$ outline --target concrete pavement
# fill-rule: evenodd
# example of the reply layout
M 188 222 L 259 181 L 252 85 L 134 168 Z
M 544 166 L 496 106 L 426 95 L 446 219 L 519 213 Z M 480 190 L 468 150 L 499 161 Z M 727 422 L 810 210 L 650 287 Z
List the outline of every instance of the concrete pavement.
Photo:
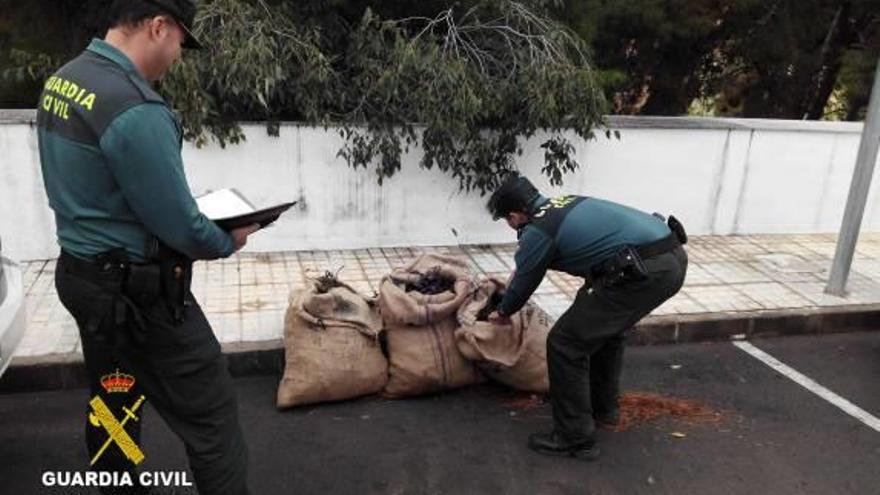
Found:
M 687 248 L 691 262 L 683 291 L 644 319 L 630 341 L 643 344 L 725 340 L 734 335 L 762 336 L 880 329 L 880 233 L 861 234 L 849 284 L 850 294 L 843 299 L 823 293 L 835 247 L 835 235 L 693 236 Z M 513 267 L 514 244 L 473 246 L 380 248 L 344 251 L 314 251 L 238 254 L 226 260 L 196 263 L 193 288 L 226 352 L 231 355 L 235 371 L 242 374 L 273 372 L 279 365 L 284 313 L 290 291 L 327 271 L 339 272 L 339 278 L 367 294 L 377 290 L 381 277 L 424 250 L 458 254 L 469 260 L 474 276 L 506 276 Z M 0 382 L 0 391 L 77 386 L 81 383 L 81 352 L 76 324 L 58 301 L 53 284 L 55 260 L 26 262 L 27 331 L 9 372 Z M 532 299 L 554 317 L 567 309 L 582 280 L 551 271 Z
M 252 489 L 255 494 L 510 494 L 738 494 L 811 495 L 876 493 L 880 467 L 880 433 L 735 347 L 729 342 L 630 347 L 623 376 L 623 390 L 651 392 L 667 397 L 690 399 L 721 413 L 721 421 L 709 423 L 681 421 L 669 418 L 639 424 L 624 433 L 600 433 L 602 456 L 595 463 L 538 456 L 524 447 L 528 433 L 550 428 L 550 407 L 499 387 L 485 385 L 423 398 L 394 401 L 372 398 L 284 411 L 274 409 L 276 375 L 236 379 L 244 431 L 249 443 Z M 40 486 L 40 474 L 46 471 L 83 470 L 87 460 L 81 440 L 87 392 L 79 389 L 0 395 L 0 475 L 4 493 L 38 494 L 95 493 L 83 490 L 53 491 Z M 754 340 L 753 344 L 873 414 L 880 415 L 875 383 L 880 369 L 880 332 Z M 145 470 L 186 470 L 184 450 L 148 405 L 144 426 Z

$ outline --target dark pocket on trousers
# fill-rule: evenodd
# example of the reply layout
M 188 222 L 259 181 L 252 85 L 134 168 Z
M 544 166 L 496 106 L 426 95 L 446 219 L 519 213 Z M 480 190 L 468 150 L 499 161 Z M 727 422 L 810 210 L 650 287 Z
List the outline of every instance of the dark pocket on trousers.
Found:
M 124 292 L 132 301 L 136 305 L 140 307 L 149 307 L 155 304 L 161 296 L 161 287 L 160 268 L 158 264 L 152 264 L 142 265 L 132 264 L 129 269 Z
M 151 307 L 142 311 L 144 328 L 137 330 L 144 333 L 141 338 L 145 339 L 144 351 L 152 355 L 155 362 L 162 364 L 156 372 L 163 375 L 184 372 L 202 367 L 220 355 L 220 346 L 208 322 L 198 306 L 194 303 L 187 308 L 185 320 L 181 324 L 174 323 L 170 305 L 161 297 L 158 302 Z
M 56 272 L 55 283 L 57 294 L 62 304 L 75 319 L 81 332 L 93 337 L 108 338 L 113 330 L 112 319 L 114 304 L 114 295 L 100 286 L 76 276 L 59 267 Z

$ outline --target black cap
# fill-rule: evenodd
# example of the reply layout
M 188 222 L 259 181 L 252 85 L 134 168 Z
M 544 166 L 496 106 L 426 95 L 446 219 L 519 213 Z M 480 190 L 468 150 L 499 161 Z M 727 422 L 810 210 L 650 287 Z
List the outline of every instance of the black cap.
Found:
M 201 49 L 203 46 L 201 42 L 192 32 L 193 25 L 197 8 L 194 0 L 146 0 L 150 3 L 155 5 L 170 15 L 177 21 L 184 31 L 186 36 L 182 47 L 188 49 Z
M 527 178 L 520 176 L 517 172 L 510 173 L 499 187 L 495 191 L 490 198 L 487 205 L 488 210 L 492 215 L 494 220 L 506 217 L 509 213 L 517 211 L 522 212 L 526 212 L 530 202 L 538 196 L 539 192 L 531 182 Z

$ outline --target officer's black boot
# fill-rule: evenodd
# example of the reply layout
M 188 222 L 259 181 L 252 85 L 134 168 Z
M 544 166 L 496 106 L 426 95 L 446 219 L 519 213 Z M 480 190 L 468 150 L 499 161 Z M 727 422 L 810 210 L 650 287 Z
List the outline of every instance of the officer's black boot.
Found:
M 594 412 L 593 416 L 595 424 L 599 428 L 607 430 L 613 430 L 620 424 L 620 410 L 616 408 L 610 411 Z
M 589 350 L 579 343 L 568 338 L 557 327 L 548 335 L 547 346 L 548 368 L 555 429 L 551 432 L 534 434 L 529 437 L 528 447 L 541 454 L 565 457 L 574 457 L 585 460 L 592 460 L 598 458 L 599 450 L 595 444 L 592 411 L 590 406 L 589 359 Z
M 573 457 L 584 460 L 595 460 L 599 455 L 599 449 L 594 440 L 591 440 L 573 443 L 568 442 L 554 431 L 547 433 L 539 433 L 530 435 L 528 444 L 529 448 L 541 454 L 564 457 Z

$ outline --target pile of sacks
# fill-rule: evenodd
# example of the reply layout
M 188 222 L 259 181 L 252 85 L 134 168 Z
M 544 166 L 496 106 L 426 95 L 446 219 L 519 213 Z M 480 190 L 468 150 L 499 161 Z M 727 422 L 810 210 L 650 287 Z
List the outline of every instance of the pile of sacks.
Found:
M 549 389 L 546 366 L 546 338 L 552 323 L 543 311 L 530 303 L 511 317 L 510 325 L 495 325 L 486 320 L 499 301 L 505 284 L 497 279 L 472 280 L 464 261 L 456 257 L 424 253 L 407 267 L 395 269 L 381 280 L 378 298 L 366 297 L 330 274 L 317 279 L 304 290 L 293 291 L 285 318 L 284 344 L 286 367 L 276 396 L 279 408 L 352 398 L 377 393 L 389 398 L 414 396 L 452 389 L 484 381 L 487 377 L 520 390 L 544 393 Z

